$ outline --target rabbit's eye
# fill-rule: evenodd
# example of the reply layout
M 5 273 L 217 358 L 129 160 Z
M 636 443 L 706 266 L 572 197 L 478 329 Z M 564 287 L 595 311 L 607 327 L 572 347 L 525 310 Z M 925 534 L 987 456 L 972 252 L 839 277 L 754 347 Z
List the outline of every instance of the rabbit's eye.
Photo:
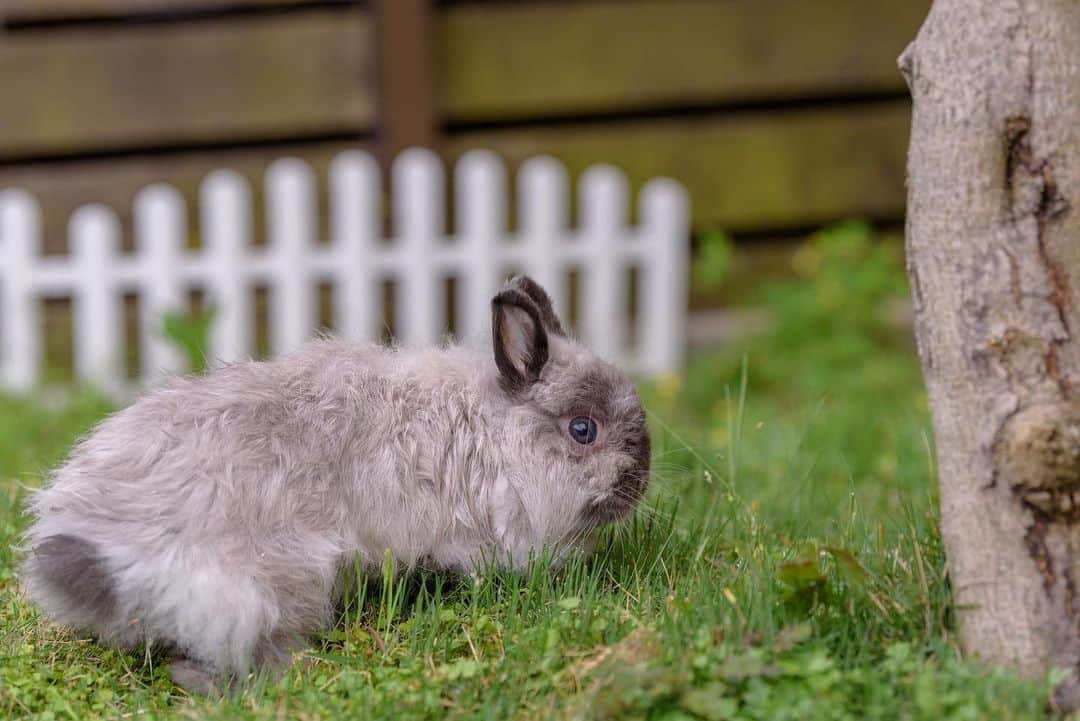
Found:
M 586 445 L 593 443 L 596 439 L 598 434 L 597 424 L 592 418 L 586 417 L 577 417 L 570 421 L 569 428 L 569 434 L 575 441 L 581 444 Z

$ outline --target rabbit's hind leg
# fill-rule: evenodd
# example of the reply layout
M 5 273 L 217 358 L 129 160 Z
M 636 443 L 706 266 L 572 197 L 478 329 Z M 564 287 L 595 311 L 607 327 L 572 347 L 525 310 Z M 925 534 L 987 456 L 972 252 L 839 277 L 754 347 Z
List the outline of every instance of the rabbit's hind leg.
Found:
M 107 571 L 102 557 L 94 544 L 78 536 L 62 533 L 44 537 L 33 546 L 23 569 L 23 581 L 29 596 L 57 620 L 83 630 L 87 630 L 105 636 L 116 621 L 117 600 L 114 580 Z

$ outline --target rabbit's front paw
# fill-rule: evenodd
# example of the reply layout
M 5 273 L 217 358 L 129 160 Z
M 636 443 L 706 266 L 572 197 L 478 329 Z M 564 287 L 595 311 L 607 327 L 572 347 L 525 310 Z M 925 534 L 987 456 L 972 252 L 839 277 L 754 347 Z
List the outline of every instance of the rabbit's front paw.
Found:
M 175 656 L 169 664 L 169 672 L 173 683 L 192 693 L 207 696 L 222 696 L 228 684 L 216 670 L 206 663 L 182 656 Z

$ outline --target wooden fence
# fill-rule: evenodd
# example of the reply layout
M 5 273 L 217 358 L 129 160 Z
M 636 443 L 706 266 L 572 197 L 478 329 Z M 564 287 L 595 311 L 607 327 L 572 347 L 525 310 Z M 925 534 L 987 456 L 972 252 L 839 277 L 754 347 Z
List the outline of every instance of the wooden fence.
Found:
M 39 311 L 45 298 L 72 298 L 74 317 L 71 342 L 74 377 L 121 396 L 134 378 L 147 383 L 186 369 L 177 350 L 162 334 L 162 317 L 186 310 L 190 288 L 204 289 L 215 309 L 207 354 L 213 365 L 252 356 L 258 324 L 252 289 L 267 288 L 270 353 L 288 353 L 310 339 L 321 323 L 319 287 L 329 289 L 330 327 L 344 338 L 378 341 L 388 314 L 380 287 L 394 283 L 393 303 L 400 311 L 391 331 L 403 344 L 428 345 L 441 341 L 451 329 L 466 343 L 490 342 L 490 301 L 510 271 L 529 273 L 547 288 L 561 317 L 568 319 L 572 297 L 580 295 L 580 323 L 572 329 L 598 354 L 642 375 L 674 372 L 681 367 L 685 341 L 688 222 L 685 191 L 671 179 L 654 180 L 641 191 L 639 225 L 627 224 L 631 202 L 623 175 L 611 166 L 596 165 L 583 175 L 580 187 L 580 222 L 571 230 L 567 210 L 570 192 L 564 168 L 549 157 L 525 162 L 518 176 L 518 232 L 507 232 L 507 178 L 502 162 L 489 151 L 470 151 L 454 167 L 457 228 L 448 234 L 445 221 L 444 167 L 430 150 L 411 149 L 396 156 L 392 173 L 396 238 L 383 239 L 378 206 L 380 175 L 376 162 L 364 152 L 348 151 L 332 160 L 329 179 L 330 223 L 317 222 L 315 176 L 304 162 L 286 158 L 271 165 L 265 181 L 268 244 L 252 246 L 251 187 L 232 170 L 216 170 L 202 183 L 197 211 L 205 241 L 200 249 L 186 248 L 188 220 L 181 195 L 160 182 L 141 190 L 134 203 L 135 252 L 119 254 L 119 229 L 114 212 L 98 204 L 81 207 L 70 220 L 70 254 L 43 258 L 37 202 L 23 190 L 0 193 L 0 389 L 26 391 L 38 386 L 47 367 Z M 130 338 L 125 331 L 125 301 L 133 297 L 138 322 Z M 454 303 L 444 303 L 444 287 L 454 281 Z M 137 367 L 126 370 L 124 360 L 134 357 Z
M 46 249 L 58 250 L 67 243 L 64 224 L 72 209 L 86 202 L 103 202 L 119 213 L 130 246 L 132 198 L 139 187 L 153 181 L 167 181 L 193 203 L 200 180 L 213 168 L 228 166 L 255 181 L 271 160 L 288 153 L 306 160 L 324 177 L 331 156 L 346 148 L 364 148 L 384 161 L 413 143 L 432 146 L 450 162 L 476 147 L 490 148 L 514 165 L 540 152 L 560 158 L 575 176 L 599 160 L 622 166 L 635 189 L 652 176 L 674 176 L 689 188 L 696 229 L 719 226 L 738 232 L 785 232 L 856 214 L 896 222 L 904 212 L 904 162 L 910 106 L 894 59 L 918 28 L 930 0 L 549 0 L 488 1 L 371 0 L 4 0 L 0 19 L 0 187 L 19 186 L 42 200 Z

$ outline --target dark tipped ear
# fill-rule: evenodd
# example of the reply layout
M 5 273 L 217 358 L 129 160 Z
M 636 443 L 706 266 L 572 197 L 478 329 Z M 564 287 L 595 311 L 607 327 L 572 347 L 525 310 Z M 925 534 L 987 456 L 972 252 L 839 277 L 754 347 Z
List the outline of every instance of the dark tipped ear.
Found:
M 530 297 L 516 288 L 505 288 L 492 299 L 493 327 L 493 342 L 495 362 L 504 380 L 512 389 L 521 390 L 537 380 L 549 357 L 548 334 L 543 324 L 540 311 Z
M 506 288 L 514 288 L 523 292 L 535 303 L 540 313 L 541 320 L 548 333 L 565 337 L 565 332 L 553 308 L 553 304 L 549 295 L 541 286 L 527 275 L 516 275 L 507 282 Z

